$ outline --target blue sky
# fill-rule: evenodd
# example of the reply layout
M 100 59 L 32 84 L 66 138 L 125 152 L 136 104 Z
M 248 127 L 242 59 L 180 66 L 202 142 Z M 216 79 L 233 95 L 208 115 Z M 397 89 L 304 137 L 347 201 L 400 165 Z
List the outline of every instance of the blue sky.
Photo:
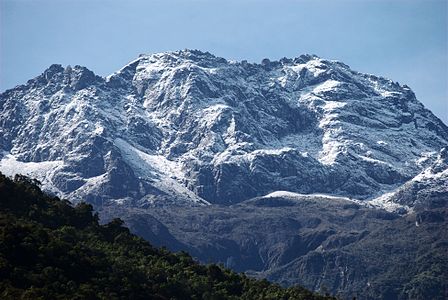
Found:
M 0 90 L 3 91 L 36 76 L 53 63 L 83 65 L 100 75 L 108 75 L 142 53 L 148 53 L 189 48 L 203 50 L 229 59 L 259 62 L 264 58 L 296 57 L 304 53 L 316 54 L 324 58 L 341 60 L 358 71 L 384 76 L 410 86 L 422 102 L 448 125 L 448 45 L 447 0 L 396 0 L 392 1 L 374 0 L 321 0 L 299 1 L 228 0 L 224 1 L 186 0 L 139 1 L 87 0 L 0 0 Z

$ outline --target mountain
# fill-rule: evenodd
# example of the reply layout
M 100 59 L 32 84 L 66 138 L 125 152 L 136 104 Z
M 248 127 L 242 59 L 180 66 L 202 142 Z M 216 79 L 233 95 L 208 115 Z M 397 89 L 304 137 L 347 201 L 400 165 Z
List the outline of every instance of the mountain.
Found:
M 438 152 L 448 144 L 448 128 L 419 102 L 410 88 L 386 79 L 353 71 L 345 64 L 308 55 L 272 62 L 266 59 L 260 64 L 228 61 L 200 51 L 185 50 L 141 56 L 110 76 L 103 78 L 81 66 L 67 67 L 52 65 L 42 74 L 26 84 L 4 92 L 0 99 L 0 144 L 3 151 L 0 170 L 10 175 L 19 170 L 42 181 L 45 189 L 70 199 L 85 199 L 97 205 L 110 201 L 138 207 L 179 204 L 183 205 L 232 204 L 280 190 L 306 194 L 322 193 L 361 199 L 372 199 L 391 191 L 416 176 L 437 159 Z
M 218 262 L 238 271 L 271 279 L 284 285 L 300 284 L 310 289 L 328 291 L 346 299 L 444 299 L 447 295 L 448 238 L 446 232 L 448 193 L 448 127 L 421 104 L 410 88 L 387 79 L 354 71 L 344 64 L 310 55 L 276 61 L 265 59 L 260 64 L 230 61 L 194 49 L 140 56 L 110 76 L 100 77 L 83 67 L 52 65 L 39 76 L 0 95 L 0 171 L 9 176 L 19 173 L 38 179 L 47 192 L 76 202 L 83 199 L 94 205 L 103 220 L 121 217 L 133 232 L 156 244 L 176 251 L 184 249 L 203 262 Z

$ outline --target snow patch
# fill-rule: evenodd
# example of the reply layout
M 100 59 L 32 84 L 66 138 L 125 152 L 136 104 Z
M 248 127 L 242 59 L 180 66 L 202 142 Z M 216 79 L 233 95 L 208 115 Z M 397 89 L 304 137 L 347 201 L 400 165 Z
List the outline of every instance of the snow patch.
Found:
M 52 161 L 36 162 L 26 162 L 18 161 L 14 156 L 10 154 L 6 154 L 0 161 L 0 171 L 6 176 L 13 177 L 17 174 L 24 175 L 31 178 L 39 180 L 46 191 L 60 195 L 63 194 L 59 190 L 55 188 L 53 183 L 52 183 L 51 179 L 58 169 L 62 167 L 65 163 L 61 160 Z
M 45 177 L 59 168 L 64 164 L 62 160 L 55 161 L 33 162 L 24 162 L 18 161 L 12 154 L 6 154 L 0 161 L 0 170 L 4 175 L 9 176 L 13 176 L 17 174 L 20 174 L 34 178 L 41 179 Z
M 104 130 L 105 130 L 103 126 L 98 122 L 95 125 L 95 129 L 93 131 L 94 134 L 99 135 L 103 134 Z
M 122 139 L 118 138 L 113 142 L 120 150 L 124 159 L 132 168 L 136 174 L 138 176 L 142 179 L 150 181 L 154 186 L 174 197 L 181 195 L 193 202 L 200 204 L 209 204 L 208 202 L 196 195 L 181 183 L 181 182 L 184 177 L 180 164 L 174 161 L 171 161 L 161 155 L 153 154 L 149 154 L 137 149 Z
M 325 101 L 325 105 L 323 107 L 324 110 L 327 111 L 331 111 L 339 108 L 343 108 L 347 103 L 343 102 L 333 101 Z
M 431 168 L 428 168 L 413 178 L 412 181 L 421 182 L 431 180 L 436 180 L 442 178 L 448 178 L 448 169 L 446 169 L 440 172 L 434 173 L 431 170 Z
M 392 199 L 395 193 L 395 191 L 391 192 L 389 192 L 367 202 L 367 204 L 374 208 L 384 209 L 385 210 L 389 212 L 400 213 L 408 213 L 413 211 L 413 209 L 406 205 L 403 205 L 393 202 Z
M 264 196 L 261 198 L 268 198 L 279 197 L 295 199 L 310 198 L 321 197 L 319 198 L 332 199 L 345 200 L 358 203 L 363 203 L 363 201 L 347 197 L 331 195 L 327 194 L 316 193 L 308 194 L 302 194 L 293 192 L 285 191 L 275 191 Z
M 343 200 L 352 202 L 364 207 L 370 208 L 381 209 L 391 212 L 397 213 L 410 212 L 413 210 L 410 207 L 396 203 L 392 202 L 390 199 L 395 192 L 387 193 L 379 197 L 369 201 L 365 201 L 351 198 L 347 197 L 316 193 L 310 194 L 303 194 L 286 191 L 276 191 L 261 197 L 264 198 L 272 198 L 276 197 L 285 198 L 296 200 L 307 200 L 313 198 L 322 198 L 332 200 Z
M 313 90 L 314 93 L 318 94 L 324 92 L 333 90 L 337 88 L 340 84 L 340 82 L 335 80 L 328 80 L 316 86 Z
M 372 163 L 387 165 L 390 165 L 385 162 L 380 160 L 365 156 L 362 155 L 358 155 L 362 160 Z

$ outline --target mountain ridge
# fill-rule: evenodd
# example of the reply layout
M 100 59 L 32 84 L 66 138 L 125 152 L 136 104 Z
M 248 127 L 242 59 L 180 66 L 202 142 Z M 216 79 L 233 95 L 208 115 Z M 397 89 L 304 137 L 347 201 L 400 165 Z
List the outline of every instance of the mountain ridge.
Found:
M 1 142 L 3 153 L 0 168 L 7 169 L 7 164 L 14 159 L 26 163 L 54 162 L 55 169 L 42 171 L 47 175 L 35 174 L 38 179 L 53 178 L 44 186 L 62 196 L 73 198 L 85 197 L 96 204 L 104 200 L 143 206 L 166 201 L 179 204 L 233 203 L 279 190 L 287 190 L 298 193 L 324 193 L 360 199 L 373 199 L 405 183 L 434 161 L 439 150 L 448 144 L 448 128 L 422 105 L 408 87 L 383 78 L 356 72 L 341 62 L 325 60 L 313 55 L 303 55 L 293 59 L 284 58 L 277 61 L 263 60 L 261 64 L 228 61 L 197 49 L 142 55 L 114 73 L 104 78 L 81 66 L 67 67 L 52 65 L 39 76 L 22 85 L 1 94 Z M 119 178 L 127 178 L 122 185 Z

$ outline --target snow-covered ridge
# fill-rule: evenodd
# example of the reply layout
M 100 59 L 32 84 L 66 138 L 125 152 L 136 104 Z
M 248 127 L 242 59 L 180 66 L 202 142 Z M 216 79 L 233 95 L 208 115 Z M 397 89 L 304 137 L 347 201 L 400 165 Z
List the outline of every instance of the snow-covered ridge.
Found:
M 172 52 L 142 55 L 108 77 L 101 78 L 85 68 L 53 65 L 41 75 L 25 84 L 0 95 L 0 149 L 6 153 L 1 158 L 0 171 L 7 170 L 10 174 L 24 172 L 25 166 L 11 161 L 29 163 L 62 162 L 51 172 L 39 172 L 36 176 L 53 190 L 69 197 L 83 197 L 96 204 L 98 198 L 131 205 L 143 206 L 153 203 L 229 204 L 264 195 L 274 190 L 283 190 L 301 194 L 322 194 L 361 199 L 375 199 L 410 180 L 434 163 L 441 148 L 448 144 L 448 128 L 419 102 L 409 88 L 387 79 L 353 71 L 346 64 L 309 55 L 275 61 L 264 60 L 261 64 L 233 62 L 196 50 L 184 50 Z
M 411 210 L 413 209 L 406 205 L 399 204 L 389 200 L 389 196 L 394 193 L 387 193 L 380 197 L 373 199 L 369 201 L 365 201 L 348 197 L 341 197 L 332 195 L 324 194 L 319 194 L 315 193 L 311 194 L 302 194 L 285 191 L 275 191 L 264 196 L 261 198 L 282 198 L 294 200 L 298 201 L 317 200 L 339 200 L 346 201 L 354 203 L 363 207 L 370 208 L 382 209 L 387 211 L 402 214 L 413 211 Z

